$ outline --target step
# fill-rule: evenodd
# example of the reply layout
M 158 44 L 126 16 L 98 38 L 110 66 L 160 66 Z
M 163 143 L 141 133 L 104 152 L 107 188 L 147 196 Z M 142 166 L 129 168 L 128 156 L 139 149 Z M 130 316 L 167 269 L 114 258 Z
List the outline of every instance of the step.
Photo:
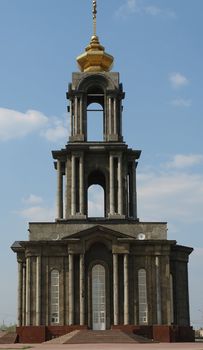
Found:
M 0 340 L 0 344 L 13 344 L 15 343 L 17 338 L 17 334 L 14 332 L 5 332 L 2 336 L 1 334 Z
M 81 331 L 80 331 L 65 342 L 65 344 L 70 344 L 101 343 L 147 343 L 151 342 L 151 341 L 143 337 L 135 335 L 136 334 L 130 333 L 126 333 L 120 330 L 95 331 L 89 330 L 83 330 Z

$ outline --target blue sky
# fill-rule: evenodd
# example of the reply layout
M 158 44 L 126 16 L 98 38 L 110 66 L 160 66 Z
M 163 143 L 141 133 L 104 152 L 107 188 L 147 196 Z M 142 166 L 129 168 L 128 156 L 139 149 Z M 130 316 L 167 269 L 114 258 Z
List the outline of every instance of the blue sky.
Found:
M 202 234 L 203 218 L 203 145 L 202 137 L 203 123 L 203 71 L 202 67 L 203 47 L 202 37 L 203 29 L 203 0 L 98 0 L 98 34 L 107 51 L 115 57 L 114 72 L 119 70 L 126 94 L 124 102 L 123 127 L 124 138 L 130 147 L 143 150 L 138 169 L 138 213 L 141 221 L 155 220 L 168 222 L 168 238 L 177 240 L 179 244 L 191 246 L 195 248 L 190 260 L 189 270 L 190 286 L 191 320 L 195 326 L 203 325 L 203 238 Z M 0 322 L 14 322 L 16 315 L 17 267 L 15 255 L 10 251 L 10 245 L 16 240 L 26 240 L 28 236 L 28 221 L 43 220 L 55 220 L 55 210 L 56 177 L 50 150 L 63 147 L 68 138 L 69 123 L 66 111 L 67 102 L 65 96 L 72 72 L 78 70 L 75 58 L 82 52 L 89 42 L 92 32 L 91 9 L 91 0 L 0 0 L 0 155 L 1 159 L 0 204 L 1 213 L 0 228 L 1 235 L 0 244 L 1 249 L 0 260 L 1 271 L 0 306 Z

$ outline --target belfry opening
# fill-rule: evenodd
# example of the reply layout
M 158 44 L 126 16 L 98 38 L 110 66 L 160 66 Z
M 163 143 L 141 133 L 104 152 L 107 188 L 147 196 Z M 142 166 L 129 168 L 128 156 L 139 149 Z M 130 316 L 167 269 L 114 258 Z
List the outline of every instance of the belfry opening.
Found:
M 42 342 L 76 330 L 121 330 L 150 339 L 169 342 L 194 340 L 194 334 L 190 324 L 188 284 L 188 259 L 193 249 L 180 245 L 175 241 L 167 238 L 167 222 L 140 222 L 138 215 L 136 174 L 141 151 L 131 148 L 125 143 L 122 131 L 122 120 L 125 95 L 119 73 L 111 71 L 114 58 L 105 51 L 96 34 L 97 3 L 93 1 L 94 34 L 84 52 L 76 60 L 81 71 L 73 72 L 67 93 L 69 117 L 71 122 L 71 131 L 66 145 L 61 149 L 52 151 L 57 182 L 57 214 L 54 222 L 29 223 L 29 239 L 25 241 L 16 241 L 11 248 L 17 254 L 18 270 L 18 324 L 17 331 L 19 342 L 25 343 Z M 100 138 L 90 136 L 89 126 L 91 113 L 99 113 Z M 91 203 L 90 192 L 92 186 L 100 186 L 101 193 Z M 103 211 L 96 215 L 98 207 L 103 207 Z

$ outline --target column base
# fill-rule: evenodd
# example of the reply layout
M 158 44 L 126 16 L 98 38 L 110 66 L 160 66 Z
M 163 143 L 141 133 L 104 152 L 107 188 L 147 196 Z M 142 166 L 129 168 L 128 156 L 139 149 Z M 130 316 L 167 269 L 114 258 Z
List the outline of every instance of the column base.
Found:
M 76 215 L 71 215 L 66 218 L 69 220 L 82 220 L 87 219 L 87 216 L 82 214 L 74 214 Z
M 111 219 L 115 220 L 115 219 L 119 220 L 117 219 L 124 219 L 127 217 L 124 215 L 120 215 L 122 214 L 113 213 L 115 214 L 108 214 L 108 218 Z

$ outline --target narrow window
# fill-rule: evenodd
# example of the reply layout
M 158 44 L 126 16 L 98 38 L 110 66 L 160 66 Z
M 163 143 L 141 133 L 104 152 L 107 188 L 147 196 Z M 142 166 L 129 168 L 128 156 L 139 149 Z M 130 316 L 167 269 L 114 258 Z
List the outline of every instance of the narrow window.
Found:
M 148 314 L 147 295 L 147 288 L 146 277 L 146 273 L 145 269 L 140 269 L 138 272 L 138 284 L 139 302 L 139 324 L 147 324 L 148 322 Z
M 88 192 L 88 217 L 104 217 L 105 209 L 105 205 L 104 192 L 103 188 L 99 185 L 93 185 L 89 187 Z
M 51 323 L 54 324 L 58 324 L 59 322 L 59 271 L 55 269 L 51 271 Z

